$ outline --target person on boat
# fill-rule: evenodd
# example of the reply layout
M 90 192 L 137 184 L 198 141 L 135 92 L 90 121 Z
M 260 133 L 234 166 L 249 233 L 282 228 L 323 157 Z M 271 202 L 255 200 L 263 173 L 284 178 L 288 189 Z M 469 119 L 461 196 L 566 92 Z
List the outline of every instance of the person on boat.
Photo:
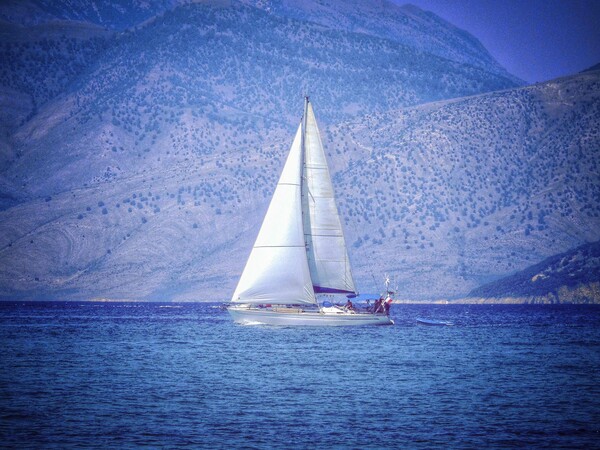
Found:
M 348 299 L 346 305 L 345 303 L 344 309 L 350 311 L 354 311 L 355 309 L 353 304 L 350 299 Z
M 379 313 L 383 312 L 383 305 L 382 307 L 383 298 L 381 297 L 375 301 L 374 306 L 374 313 Z
M 389 316 L 389 312 L 392 301 L 392 299 L 389 295 L 384 303 L 384 306 L 385 314 Z

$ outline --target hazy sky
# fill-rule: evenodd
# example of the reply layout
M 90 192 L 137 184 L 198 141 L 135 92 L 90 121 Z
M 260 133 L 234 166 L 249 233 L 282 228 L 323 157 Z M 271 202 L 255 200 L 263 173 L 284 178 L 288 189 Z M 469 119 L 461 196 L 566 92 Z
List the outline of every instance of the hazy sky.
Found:
M 393 0 L 399 4 L 411 3 L 432 12 L 477 37 L 497 61 L 511 73 L 529 82 L 543 81 L 578 72 L 600 63 L 600 0 Z

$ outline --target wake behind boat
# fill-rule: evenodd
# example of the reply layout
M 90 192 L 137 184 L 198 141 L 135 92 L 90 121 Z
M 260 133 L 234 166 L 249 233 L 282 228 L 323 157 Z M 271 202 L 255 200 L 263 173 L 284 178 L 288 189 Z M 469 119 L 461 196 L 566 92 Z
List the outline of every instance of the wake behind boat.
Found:
M 389 325 L 394 323 L 389 317 L 389 306 L 392 302 L 391 293 L 388 288 L 386 296 L 379 299 L 379 305 L 368 311 L 351 307 L 327 306 L 318 299 L 324 294 L 355 297 L 357 293 L 352 275 L 341 224 L 335 201 L 333 188 L 319 132 L 311 103 L 306 96 L 303 116 L 257 238 L 232 298 L 232 304 L 227 309 L 235 322 L 251 324 L 318 326 Z

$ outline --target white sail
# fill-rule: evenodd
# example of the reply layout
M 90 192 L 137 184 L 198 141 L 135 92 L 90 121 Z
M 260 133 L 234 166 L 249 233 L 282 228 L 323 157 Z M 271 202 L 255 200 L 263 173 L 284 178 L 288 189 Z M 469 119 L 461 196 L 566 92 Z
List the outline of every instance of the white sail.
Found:
M 303 188 L 303 202 L 304 212 L 309 211 L 304 216 L 304 230 L 306 237 L 310 274 L 315 292 L 356 292 L 354 280 L 352 276 L 341 223 L 335 202 L 333 188 L 325 155 L 313 110 L 311 104 L 307 103 L 306 109 L 304 149 L 305 157 L 305 182 Z
M 232 298 L 232 302 L 243 303 L 264 303 L 277 304 L 316 303 L 308 266 L 301 211 L 302 143 L 302 125 L 300 125 L 262 225 L 251 253 Z

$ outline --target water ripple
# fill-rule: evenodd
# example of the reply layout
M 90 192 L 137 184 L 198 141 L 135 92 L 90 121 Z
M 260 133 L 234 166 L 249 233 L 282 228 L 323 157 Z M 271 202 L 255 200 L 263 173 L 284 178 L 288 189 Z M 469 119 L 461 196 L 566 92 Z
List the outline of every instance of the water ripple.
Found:
M 592 306 L 395 305 L 392 310 L 396 327 L 310 329 L 237 326 L 217 304 L 102 304 L 54 303 L 0 303 L 0 340 L 3 346 L 0 374 L 0 445 L 27 448 L 115 447 L 268 448 L 509 448 L 598 448 L 600 408 L 600 308 Z M 425 327 L 416 325 L 417 316 L 452 321 L 454 327 Z

